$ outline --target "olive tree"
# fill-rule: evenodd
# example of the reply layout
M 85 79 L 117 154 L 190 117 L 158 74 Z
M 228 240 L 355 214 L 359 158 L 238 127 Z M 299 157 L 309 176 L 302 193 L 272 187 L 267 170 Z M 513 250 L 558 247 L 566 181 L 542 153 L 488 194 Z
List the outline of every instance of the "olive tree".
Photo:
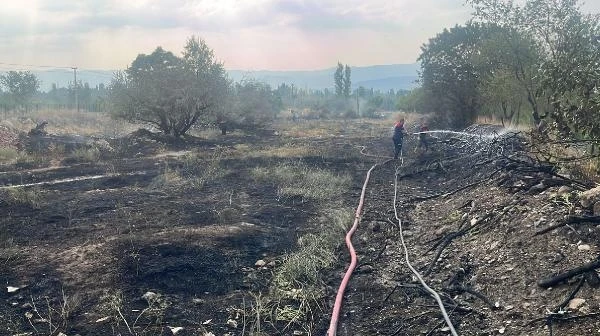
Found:
M 238 127 L 253 128 L 265 124 L 274 120 L 282 107 L 282 98 L 275 93 L 268 84 L 252 80 L 245 80 L 235 84 L 235 105 L 234 109 L 237 120 Z
M 485 77 L 485 68 L 479 67 L 472 61 L 478 53 L 478 46 L 488 31 L 488 27 L 477 24 L 468 24 L 464 26 L 456 26 L 450 29 L 446 29 L 423 45 L 421 54 L 418 59 L 421 63 L 422 70 L 421 79 L 423 90 L 433 110 L 439 117 L 438 123 L 446 124 L 453 128 L 462 128 L 475 121 L 481 106 L 480 84 Z
M 496 0 L 468 0 L 475 10 L 474 16 L 477 21 L 497 24 L 509 31 L 514 31 L 525 38 L 537 55 L 524 78 L 531 82 L 526 87 L 529 100 L 533 107 L 544 101 L 548 107 L 544 109 L 534 109 L 533 117 L 536 123 L 542 118 L 548 117 L 563 135 L 600 137 L 600 71 L 598 71 L 600 62 L 600 17 L 596 15 L 584 15 L 580 9 L 580 0 L 528 0 L 521 6 L 510 1 Z M 519 58 L 517 60 L 529 60 L 526 58 Z M 509 43 L 515 39 L 508 38 Z
M 213 52 L 203 40 L 193 36 L 188 40 L 181 58 L 159 47 L 150 55 L 140 54 L 124 72 L 120 72 L 115 75 L 110 86 L 110 101 L 112 102 L 114 116 L 131 121 L 147 123 L 156 127 L 166 135 L 177 137 L 184 135 L 189 129 L 201 119 L 214 120 L 223 106 L 229 91 L 230 83 L 222 64 L 216 61 Z

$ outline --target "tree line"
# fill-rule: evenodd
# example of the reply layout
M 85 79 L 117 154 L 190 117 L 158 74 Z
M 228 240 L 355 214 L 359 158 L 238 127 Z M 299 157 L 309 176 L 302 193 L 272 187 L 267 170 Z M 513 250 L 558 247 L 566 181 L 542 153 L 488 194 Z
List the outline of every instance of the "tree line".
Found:
M 0 76 L 0 109 L 5 111 L 37 109 L 42 105 L 48 108 L 69 109 L 77 109 L 75 95 L 77 94 L 77 100 L 80 107 L 93 111 L 106 111 L 108 106 L 106 98 L 108 91 L 104 84 L 100 84 L 92 88 L 87 82 L 78 81 L 76 84 L 71 84 L 67 87 L 59 87 L 53 82 L 50 90 L 46 92 L 39 91 L 41 82 L 34 74 L 29 71 L 9 71 L 5 74 Z
M 224 129 L 239 128 L 247 130 L 260 128 L 276 118 L 282 110 L 288 109 L 305 118 L 352 118 L 361 116 L 372 117 L 377 116 L 377 111 L 395 109 L 397 98 L 406 92 L 393 90 L 381 92 L 361 87 L 351 91 L 351 66 L 339 64 L 333 76 L 333 89 L 315 90 L 282 83 L 276 88 L 250 78 L 233 84 L 226 73 L 223 64 L 216 60 L 213 50 L 200 37 L 192 36 L 187 41 L 180 56 L 158 47 L 150 54 L 139 54 L 127 69 L 115 73 L 108 87 L 101 84 L 93 88 L 86 83 L 79 82 L 66 88 L 60 88 L 54 84 L 48 92 L 39 92 L 40 81 L 29 71 L 12 71 L 0 77 L 0 106 L 24 110 L 44 104 L 75 108 L 75 94 L 77 94 L 79 105 L 95 111 L 110 111 L 113 116 L 125 120 L 149 125 L 169 136 L 180 137 L 196 125 L 218 125 Z

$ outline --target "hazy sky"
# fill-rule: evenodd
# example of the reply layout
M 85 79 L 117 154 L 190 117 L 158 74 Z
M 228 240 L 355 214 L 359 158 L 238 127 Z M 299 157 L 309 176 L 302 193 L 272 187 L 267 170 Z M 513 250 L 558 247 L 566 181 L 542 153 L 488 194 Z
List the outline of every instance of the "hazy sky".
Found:
M 127 67 L 139 53 L 151 53 L 158 45 L 179 55 L 186 39 L 194 33 L 204 39 L 228 69 L 308 70 L 332 67 L 339 61 L 356 66 L 415 62 L 421 45 L 443 29 L 467 21 L 470 11 L 463 0 L 78 0 L 0 0 L 0 63 L 73 66 L 91 69 L 121 69 Z M 589 0 L 585 12 L 600 13 L 600 0 Z

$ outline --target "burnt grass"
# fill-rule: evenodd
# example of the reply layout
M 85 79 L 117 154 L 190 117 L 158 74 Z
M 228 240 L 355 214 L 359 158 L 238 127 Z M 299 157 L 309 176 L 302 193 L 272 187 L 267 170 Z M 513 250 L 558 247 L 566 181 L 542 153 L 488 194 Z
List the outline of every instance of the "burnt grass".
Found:
M 345 133 L 339 130 L 326 137 L 258 136 L 233 134 L 212 141 L 196 138 L 169 144 L 125 138 L 112 145 L 119 149 L 95 162 L 69 162 L 50 168 L 0 166 L 0 185 L 37 184 L 18 188 L 38 202 L 16 201 L 7 188 L 0 190 L 0 282 L 0 335 L 77 335 L 171 335 L 170 327 L 184 327 L 177 335 L 250 335 L 252 314 L 242 318 L 243 310 L 259 292 L 268 293 L 273 273 L 286 255 L 295 249 L 298 237 L 313 230 L 311 224 L 317 214 L 327 210 L 328 204 L 294 197 L 282 198 L 273 184 L 258 184 L 251 174 L 253 168 L 296 162 L 352 177 L 352 187 L 338 197 L 347 208 L 356 206 L 366 170 L 379 161 L 368 186 L 362 221 L 353 239 L 360 262 L 347 290 L 337 335 L 449 335 L 434 300 L 424 292 L 406 266 L 394 212 L 394 176 L 398 173 L 398 206 L 411 262 L 423 275 L 428 284 L 440 292 L 459 335 L 588 335 L 600 331 L 600 297 L 596 272 L 575 276 L 551 288 L 540 288 L 538 281 L 597 259 L 599 228 L 594 221 L 562 226 L 547 233 L 537 234 L 538 229 L 562 222 L 568 216 L 592 215 L 576 198 L 589 182 L 564 178 L 557 169 L 530 158 L 526 136 L 510 134 L 491 142 L 477 142 L 445 137 L 428 152 L 415 152 L 415 138 L 406 139 L 404 164 L 386 159 L 392 149 L 386 127 L 368 129 L 358 122 Z M 323 273 L 327 294 L 316 321 L 297 321 L 290 327 L 279 321 L 264 321 L 263 335 L 325 335 L 335 294 L 349 258 L 345 249 L 339 249 L 337 266 Z M 156 185 L 156 179 L 170 170 L 187 169 L 181 151 L 198 155 L 199 173 L 214 163 L 214 152 L 227 151 L 216 163 L 226 173 L 194 186 L 181 181 Z M 291 144 L 318 149 L 319 153 L 296 156 L 245 156 L 255 148 L 277 148 Z M 566 309 L 565 298 L 580 298 L 586 301 L 578 308 Z M 271 266 L 255 267 L 256 260 L 265 260 Z M 158 293 L 159 299 L 142 298 L 149 292 Z M 8 293 L 8 286 L 20 288 Z M 493 132 L 474 128 L 469 131 Z

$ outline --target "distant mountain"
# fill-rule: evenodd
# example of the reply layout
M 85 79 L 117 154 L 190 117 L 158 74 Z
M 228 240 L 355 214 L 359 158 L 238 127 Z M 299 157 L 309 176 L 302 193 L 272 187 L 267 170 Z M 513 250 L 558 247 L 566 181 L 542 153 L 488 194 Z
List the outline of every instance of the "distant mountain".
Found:
M 409 90 L 419 85 L 417 84 L 418 76 L 417 75 L 407 75 L 403 76 L 397 76 L 378 79 L 374 79 L 361 81 L 352 86 L 359 87 L 361 86 L 366 88 L 370 88 L 384 92 L 394 89 L 396 91 L 400 89 Z
M 376 90 L 387 91 L 391 89 L 410 89 L 415 87 L 418 76 L 419 64 L 396 64 L 392 65 L 381 65 L 361 67 L 352 67 L 352 88 L 362 86 L 368 89 L 372 88 Z M 335 68 L 321 70 L 305 71 L 258 71 L 228 70 L 229 75 L 235 82 L 244 79 L 253 79 L 264 82 L 275 88 L 281 83 L 292 84 L 299 88 L 314 89 L 334 88 L 333 78 Z M 49 91 L 53 83 L 60 87 L 68 87 L 73 81 L 73 71 L 68 69 L 54 69 L 43 71 L 32 71 L 41 80 L 41 91 Z M 92 88 L 102 83 L 107 86 L 116 70 L 95 70 L 77 69 L 77 80 L 89 84 Z
M 416 81 L 418 77 L 419 64 L 405 64 L 383 65 L 360 67 L 352 67 L 352 87 L 355 88 L 361 86 L 378 90 L 387 91 L 390 89 L 410 89 L 417 86 Z M 253 79 L 267 83 L 273 87 L 277 87 L 281 83 L 293 84 L 300 88 L 317 89 L 334 88 L 333 77 L 336 68 L 329 68 L 329 69 L 309 71 L 254 71 L 232 70 L 228 71 L 231 78 L 237 81 L 244 79 Z

